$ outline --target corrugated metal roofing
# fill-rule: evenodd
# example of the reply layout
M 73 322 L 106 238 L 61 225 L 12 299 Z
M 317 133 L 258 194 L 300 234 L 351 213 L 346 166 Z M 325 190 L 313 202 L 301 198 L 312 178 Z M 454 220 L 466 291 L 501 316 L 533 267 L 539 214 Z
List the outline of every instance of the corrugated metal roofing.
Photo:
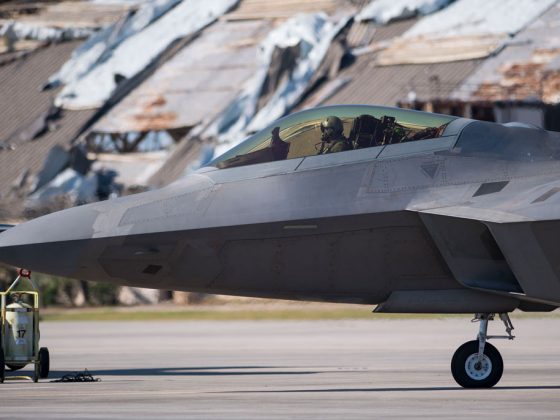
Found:
M 286 19 L 298 13 L 305 13 L 323 11 L 328 14 L 335 12 L 340 6 L 353 5 L 351 0 L 250 0 L 242 0 L 237 8 L 232 12 L 224 16 L 223 19 L 230 20 L 250 20 L 254 19 L 258 20 L 267 19 Z
M 417 22 L 418 18 L 412 18 L 393 22 L 386 25 L 379 25 L 374 22 L 354 22 L 347 36 L 347 43 L 352 48 L 365 46 L 374 43 L 385 42 L 401 35 L 410 28 Z
M 269 21 L 220 21 L 206 29 L 199 37 L 189 44 L 161 67 L 139 87 L 132 92 L 96 124 L 93 131 L 102 132 L 119 132 L 161 130 L 185 127 L 191 127 L 216 114 L 230 102 L 241 88 L 243 84 L 256 70 L 257 62 L 256 45 L 269 29 Z
M 371 41 L 368 54 L 368 47 L 364 48 L 364 53 L 356 58 L 356 62 L 341 72 L 336 79 L 328 83 L 297 108 L 302 109 L 311 106 L 337 104 L 368 104 L 392 106 L 396 106 L 398 102 L 406 102 L 411 97 L 419 101 L 444 97 L 454 90 L 461 82 L 477 68 L 482 60 L 470 60 L 452 63 L 416 64 L 393 66 L 379 66 L 376 62 L 377 56 L 374 52 L 382 48 L 387 43 L 400 36 L 423 18 L 417 18 L 393 22 L 377 28 Z
M 66 109 L 77 110 L 101 107 L 118 89 L 117 84 L 124 79 L 134 79 L 170 48 L 176 41 L 194 36 L 212 23 L 237 4 L 239 0 L 215 0 L 203 2 L 195 0 L 183 0 L 170 9 L 166 7 L 175 4 L 177 0 L 164 0 L 159 2 L 148 3 L 137 12 L 143 17 L 136 21 L 136 14 L 123 25 L 124 34 L 120 34 L 118 28 L 121 22 L 102 32 L 101 37 L 94 36 L 95 44 L 90 40 L 86 44 L 89 48 L 80 50 L 72 59 L 69 65 L 86 67 L 87 71 L 77 77 L 70 77 L 56 99 L 56 103 Z M 154 5 L 165 3 L 163 9 L 168 10 L 153 21 Z M 111 39 L 115 33 L 118 42 L 113 43 Z M 144 26 L 147 21 L 151 24 Z M 101 49 L 102 55 L 97 54 Z
M 384 51 L 378 56 L 378 64 L 387 65 L 444 62 L 480 58 L 486 57 L 496 52 L 508 41 L 509 37 L 520 31 L 558 0 L 502 0 L 498 1 L 478 0 L 459 0 L 438 12 L 421 19 L 411 28 L 404 33 L 401 38 L 396 40 Z
M 435 12 L 445 7 L 455 0 L 372 0 L 369 4 L 362 9 L 356 16 L 356 21 L 374 21 L 381 24 L 386 24 L 394 20 L 411 18 L 420 15 L 427 15 Z
M 52 148 L 58 145 L 68 149 L 72 142 L 76 137 L 84 125 L 92 116 L 94 111 L 89 110 L 87 111 L 75 111 L 67 112 L 63 118 L 58 121 L 55 129 L 32 141 L 20 144 L 13 150 L 8 150 L 0 151 L 0 199 L 4 205 L 11 203 L 4 200 L 15 197 L 9 194 L 14 188 L 15 184 L 25 176 L 32 181 L 32 177 L 41 171 L 45 160 Z
M 41 91 L 42 86 L 51 74 L 57 70 L 70 56 L 71 52 L 79 45 L 80 41 L 73 41 L 48 46 L 37 50 L 0 67 L 0 84 L 1 90 L 0 101 L 2 112 L 0 112 L 0 142 L 4 141 L 22 127 L 28 125 L 47 109 L 54 99 L 56 91 Z
M 45 82 L 50 74 L 58 68 L 69 56 L 72 50 L 77 46 L 77 42 L 69 42 L 49 46 L 30 53 L 23 58 L 0 67 L 0 87 L 2 91 L 0 98 L 0 107 L 3 111 L 0 115 L 0 142 L 4 142 L 17 132 L 27 127 L 49 108 L 56 92 L 40 90 L 41 84 Z M 66 112 L 54 124 L 51 130 L 33 141 L 17 142 L 14 146 L 14 150 L 0 150 L 0 199 L 3 205 L 8 204 L 5 200 L 15 181 L 21 178 L 22 174 L 26 173 L 31 176 L 39 172 L 50 150 L 56 145 L 68 146 L 86 122 L 92 116 L 93 110 L 83 112 Z
M 423 101 L 438 98 L 446 97 L 470 74 L 477 68 L 481 60 L 471 60 L 459 62 L 430 64 L 405 65 L 393 66 L 378 66 L 367 56 L 361 56 L 355 65 L 343 73 L 339 77 L 351 77 L 351 81 L 339 91 L 326 100 L 323 104 L 369 104 L 395 106 L 400 101 L 407 101 L 412 94 L 416 100 Z
M 325 103 L 338 92 L 342 92 L 347 89 L 351 89 L 352 82 L 362 69 L 372 65 L 376 56 L 374 53 L 385 48 L 387 44 L 407 30 L 417 22 L 418 18 L 412 18 L 392 22 L 386 25 L 379 25 L 373 22 L 354 22 L 347 36 L 347 43 L 354 51 L 358 56 L 356 62 L 352 64 L 350 68 L 346 69 L 335 78 L 326 82 L 318 89 L 306 98 L 306 100 L 298 105 L 295 110 L 300 110 L 320 105 Z
M 457 0 L 456 2 L 445 8 L 420 20 L 416 25 L 406 32 L 403 36 L 407 38 L 426 37 L 469 36 L 473 35 L 494 34 L 512 35 L 520 31 L 558 0 Z
M 18 21 L 43 26 L 62 28 L 73 27 L 95 28 L 109 24 L 117 20 L 121 15 L 135 5 L 124 2 L 67 1 L 53 3 L 43 2 L 45 3 L 36 2 L 8 3 L 0 6 L 0 11 L 3 16 L 7 16 L 11 19 L 17 18 Z M 5 21 L 0 19 L 0 25 Z
M 451 96 L 455 99 L 466 101 L 513 101 L 535 100 L 547 103 L 560 103 L 560 4 L 556 4 L 524 30 L 517 35 L 504 50 L 497 55 L 486 60 L 475 73 L 470 76 Z
M 504 41 L 504 36 L 488 34 L 487 35 L 469 36 L 457 36 L 434 39 L 430 38 L 421 38 L 413 40 L 403 37 L 396 40 L 386 49 L 380 53 L 377 59 L 377 65 L 419 64 L 426 63 L 439 63 L 466 60 L 486 57 L 490 55 L 500 48 Z

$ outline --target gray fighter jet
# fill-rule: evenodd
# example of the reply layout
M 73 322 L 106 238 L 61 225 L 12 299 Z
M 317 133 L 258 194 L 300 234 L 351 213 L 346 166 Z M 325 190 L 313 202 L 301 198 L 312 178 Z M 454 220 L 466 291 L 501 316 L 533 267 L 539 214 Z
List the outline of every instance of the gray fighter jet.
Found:
M 560 146 L 560 134 L 520 124 L 499 124 L 400 109 L 368 106 L 337 106 L 312 109 L 288 116 L 252 136 L 195 173 L 163 189 L 60 211 L 11 228 L 0 234 L 0 260 L 9 264 L 59 276 L 143 287 L 259 297 L 378 305 L 374 311 L 389 313 L 473 313 L 480 327 L 477 339 L 461 345 L 453 357 L 451 367 L 454 378 L 463 387 L 491 387 L 499 381 L 503 370 L 502 357 L 488 341 L 487 324 L 497 316 L 504 322 L 508 338 L 513 338 L 508 313 L 517 308 L 526 311 L 551 311 L 560 305 Z

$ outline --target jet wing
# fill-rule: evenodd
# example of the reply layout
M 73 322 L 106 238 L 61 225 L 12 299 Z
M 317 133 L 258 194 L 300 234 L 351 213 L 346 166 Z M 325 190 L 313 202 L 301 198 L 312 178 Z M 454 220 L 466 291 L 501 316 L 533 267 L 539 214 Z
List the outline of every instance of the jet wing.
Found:
M 459 192 L 464 197 L 469 196 L 458 204 L 436 206 L 437 200 L 423 203 L 412 203 L 407 209 L 418 213 L 456 279 L 467 287 L 522 297 L 545 304 L 554 304 L 560 301 L 560 264 L 560 248 L 557 244 L 560 233 L 560 185 L 560 181 L 535 178 L 531 180 L 512 180 L 501 190 L 477 196 L 473 191 L 483 187 L 474 185 L 467 195 L 464 189 Z M 453 195 L 452 190 L 446 193 Z

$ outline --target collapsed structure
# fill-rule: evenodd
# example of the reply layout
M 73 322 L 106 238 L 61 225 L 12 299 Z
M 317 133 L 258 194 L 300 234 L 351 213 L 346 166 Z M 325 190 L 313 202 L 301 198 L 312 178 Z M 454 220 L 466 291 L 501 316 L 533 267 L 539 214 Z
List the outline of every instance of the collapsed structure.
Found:
M 557 114 L 560 100 L 558 31 L 559 2 L 555 0 L 504 0 L 496 3 L 482 0 L 315 0 L 311 1 L 219 0 L 203 3 L 190 0 L 152 0 L 147 2 L 125 1 L 73 1 L 39 4 L 11 2 L 0 7 L 0 32 L 4 41 L 0 55 L 0 80 L 4 112 L 0 116 L 0 211 L 3 217 L 29 215 L 118 195 L 168 185 L 275 119 L 292 111 L 325 104 L 354 103 L 398 106 L 501 122 L 519 120 L 550 129 L 559 129 Z

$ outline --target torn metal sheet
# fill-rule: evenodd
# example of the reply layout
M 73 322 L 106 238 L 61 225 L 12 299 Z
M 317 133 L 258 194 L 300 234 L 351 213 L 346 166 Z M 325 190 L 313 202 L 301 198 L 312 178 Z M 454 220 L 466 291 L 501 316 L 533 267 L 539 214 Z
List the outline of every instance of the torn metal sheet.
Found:
M 93 127 L 93 131 L 109 133 L 166 130 L 195 126 L 205 120 L 213 118 L 234 99 L 241 87 L 257 71 L 257 44 L 266 34 L 269 28 L 270 21 L 220 21 L 205 29 L 201 35 L 190 43 L 164 64 L 148 79 L 119 103 Z
M 377 65 L 390 65 L 447 62 L 483 58 L 497 53 L 509 42 L 511 37 L 524 28 L 554 4 L 557 0 L 508 0 L 498 1 L 476 0 L 459 0 L 443 9 L 421 19 L 398 39 L 392 42 L 378 57 Z
M 560 102 L 560 24 L 560 5 L 556 4 L 515 37 L 513 41 L 499 54 L 486 60 L 475 73 L 465 80 L 463 84 L 452 93 L 451 98 L 460 101 L 479 101 L 484 102 L 507 101 L 517 101 L 540 102 L 555 104 Z
M 494 34 L 513 35 L 524 28 L 554 4 L 558 0 L 502 0 L 498 1 L 480 0 L 457 0 L 456 2 L 434 14 L 425 17 L 403 35 L 405 38 L 429 37 L 466 36 L 473 35 Z
M 143 30 L 156 19 L 178 3 L 179 0 L 154 0 L 144 3 L 134 14 L 130 13 L 123 16 L 119 21 L 99 32 L 90 38 L 74 51 L 71 58 L 62 67 L 58 72 L 50 77 L 47 84 L 52 87 L 62 84 L 76 83 L 81 78 L 89 72 L 96 65 L 105 60 L 109 59 L 115 48 L 128 38 L 136 33 Z
M 251 20 L 274 19 L 287 19 L 299 13 L 315 13 L 321 11 L 330 14 L 334 13 L 339 7 L 347 7 L 352 6 L 351 1 L 347 0 L 307 0 L 303 1 L 299 0 L 243 0 L 235 10 L 223 17 L 228 20 Z
M 504 37 L 500 35 L 489 35 L 455 36 L 435 39 L 431 38 L 420 38 L 411 42 L 408 38 L 399 38 L 392 42 L 386 49 L 382 49 L 376 59 L 376 64 L 381 66 L 405 64 L 421 64 L 440 63 L 475 59 L 487 57 L 503 47 Z
M 411 18 L 417 16 L 424 16 L 435 12 L 447 6 L 455 0 L 373 0 L 356 15 L 355 20 L 359 22 L 366 21 L 373 21 L 379 24 L 386 24 L 394 20 Z
M 135 7 L 135 2 L 116 1 L 111 3 L 94 1 L 64 1 L 56 3 L 7 4 L 1 7 L 2 15 L 8 19 L 0 19 L 0 36 L 10 32 L 19 40 L 58 41 L 74 39 L 80 39 L 90 36 L 98 29 L 114 22 L 131 7 Z
M 7 21 L 0 25 L 0 37 L 9 34 L 13 34 L 17 40 L 59 41 L 61 41 L 86 38 L 95 32 L 94 28 L 73 27 L 63 28 L 59 28 L 50 26 L 46 26 L 17 21 Z
M 117 86 L 116 79 L 121 78 L 129 79 L 145 68 L 148 64 L 168 47 L 173 41 L 195 33 L 211 23 L 237 4 L 237 0 L 218 0 L 203 2 L 192 0 L 184 0 L 157 19 L 139 31 L 131 28 L 130 33 L 115 47 L 108 52 L 104 59 L 99 62 L 96 56 L 95 65 L 79 78 L 68 83 L 57 97 L 56 104 L 67 109 L 86 109 L 99 107 L 108 99 Z M 92 49 L 83 53 L 94 52 L 96 47 L 92 45 Z M 104 41 L 99 47 L 105 52 Z M 90 60 L 86 60 L 86 67 L 91 65 Z

